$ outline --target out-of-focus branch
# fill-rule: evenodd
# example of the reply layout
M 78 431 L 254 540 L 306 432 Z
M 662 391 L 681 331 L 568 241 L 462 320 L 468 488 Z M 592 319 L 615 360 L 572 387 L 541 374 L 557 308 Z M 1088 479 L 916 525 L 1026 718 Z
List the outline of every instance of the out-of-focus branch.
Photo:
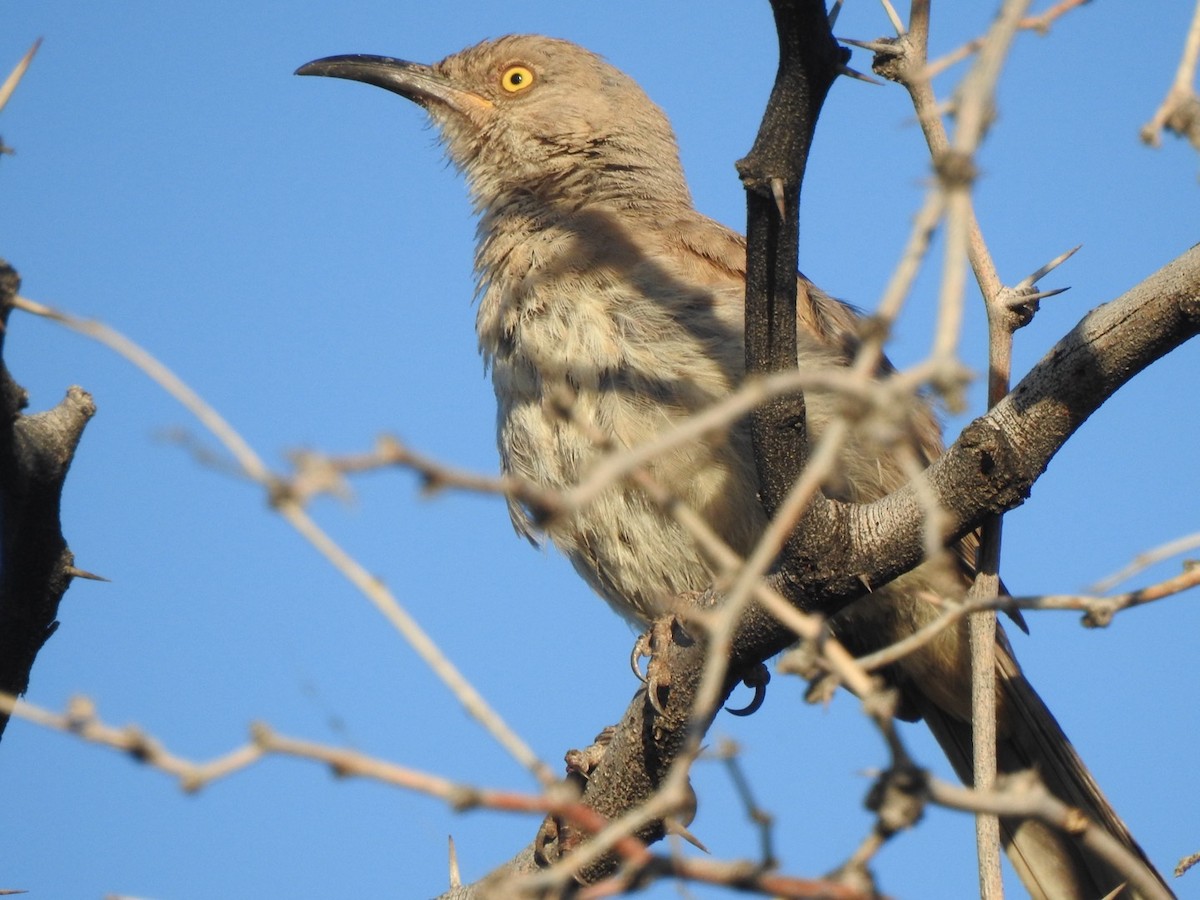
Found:
M 161 741 L 136 726 L 114 726 L 101 721 L 91 700 L 83 697 L 73 698 L 64 713 L 57 713 L 0 693 L 0 711 L 42 727 L 73 735 L 81 740 L 123 753 L 137 762 L 175 778 L 183 790 L 194 793 L 274 756 L 290 756 L 324 765 L 339 778 L 357 777 L 440 799 L 456 810 L 488 809 L 500 812 L 559 815 L 591 834 L 599 831 L 608 823 L 580 801 L 568 785 L 556 785 L 541 795 L 478 787 L 386 761 L 361 752 L 282 735 L 262 723 L 252 726 L 250 742 L 205 762 L 191 761 L 169 750 Z M 671 855 L 654 855 L 637 839 L 624 839 L 615 846 L 624 864 L 620 874 L 579 896 L 604 897 L 663 876 L 716 885 L 736 886 L 743 891 L 788 898 L 825 898 L 829 900 L 867 900 L 869 895 L 851 886 L 825 880 L 800 878 L 779 873 L 763 863 L 686 859 Z
M 1054 610 L 1083 612 L 1081 623 L 1086 627 L 1107 627 L 1120 612 L 1173 596 L 1200 585 L 1200 565 L 1189 564 L 1181 574 L 1153 585 L 1111 596 L 1063 594 L 1011 597 L 1007 596 L 970 598 L 964 602 L 946 605 L 945 611 L 936 619 L 903 640 L 857 660 L 859 665 L 869 671 L 875 671 L 893 663 L 924 645 L 965 616 L 980 610 L 1019 611 L 1045 611 Z M 927 594 L 928 601 L 933 605 L 941 602 L 939 598 Z
M 1154 876 L 1153 872 L 1126 847 L 1079 810 L 1064 803 L 1048 791 L 1034 770 L 1026 770 L 1006 777 L 1004 783 L 993 790 L 970 789 L 927 777 L 926 788 L 931 802 L 950 808 L 978 814 L 985 813 L 998 817 L 1033 818 L 1069 834 L 1124 875 L 1139 896 L 1161 900 L 1172 900 L 1172 895 Z
M 1187 139 L 1195 149 L 1200 150 L 1200 99 L 1197 95 L 1195 85 L 1197 64 L 1200 59 L 1200 2 L 1197 2 L 1185 41 L 1184 49 L 1174 79 L 1164 99 L 1150 120 L 1140 131 L 1141 140 L 1151 146 L 1158 147 L 1161 142 L 1161 131 L 1167 130 Z
M 1179 878 L 1200 862 L 1200 851 L 1189 855 L 1181 859 L 1174 869 L 1174 875 Z
M 1200 531 L 1171 541 L 1136 556 L 1129 564 L 1118 571 L 1098 581 L 1088 589 L 1089 592 L 1100 593 L 1104 592 L 1148 567 L 1171 557 L 1200 548 Z
M 1071 11 L 1091 1 L 1089 0 L 1061 0 L 1042 13 L 1035 15 L 1028 15 L 1021 17 L 1018 23 L 1018 30 L 1033 31 L 1041 35 L 1048 34 L 1056 20 Z M 975 38 L 935 60 L 929 62 L 926 68 L 926 76 L 932 79 L 947 69 L 977 52 L 983 47 L 987 39 L 985 35 Z

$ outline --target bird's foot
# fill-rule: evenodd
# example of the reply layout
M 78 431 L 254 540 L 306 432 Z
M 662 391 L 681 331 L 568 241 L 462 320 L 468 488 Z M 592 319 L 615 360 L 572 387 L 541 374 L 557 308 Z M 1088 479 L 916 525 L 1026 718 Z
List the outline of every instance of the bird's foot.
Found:
M 681 621 L 675 614 L 668 614 L 654 621 L 648 630 L 638 637 L 631 654 L 631 666 L 635 674 L 646 686 L 647 700 L 656 713 L 664 714 L 671 683 L 671 672 L 661 651 L 678 637 L 685 635 Z M 639 662 L 643 658 L 647 659 L 646 672 L 642 673 Z
M 536 862 L 543 867 L 549 866 L 579 845 L 587 835 L 562 817 L 552 814 L 544 819 L 534 840 L 534 853 Z M 606 726 L 596 737 L 591 745 L 583 749 L 569 749 L 565 755 L 566 781 L 581 796 L 591 774 L 600 763 L 615 732 L 615 726 Z

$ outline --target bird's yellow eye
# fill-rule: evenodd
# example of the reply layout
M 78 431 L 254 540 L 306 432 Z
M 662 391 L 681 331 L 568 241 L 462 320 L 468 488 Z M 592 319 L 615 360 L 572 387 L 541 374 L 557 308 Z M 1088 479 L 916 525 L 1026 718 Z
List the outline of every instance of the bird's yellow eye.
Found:
M 501 77 L 501 86 L 508 93 L 518 93 L 526 90 L 532 86 L 535 80 L 533 72 L 527 67 L 519 65 L 514 65 L 505 69 Z

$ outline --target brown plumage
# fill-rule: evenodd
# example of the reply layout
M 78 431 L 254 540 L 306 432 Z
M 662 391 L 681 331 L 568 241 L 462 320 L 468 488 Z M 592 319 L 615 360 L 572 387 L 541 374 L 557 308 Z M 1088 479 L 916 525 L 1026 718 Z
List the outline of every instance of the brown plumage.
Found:
M 360 80 L 394 91 L 423 106 L 439 127 L 450 158 L 466 175 L 479 216 L 476 268 L 480 295 L 477 329 L 481 350 L 491 369 L 498 405 L 498 437 L 503 469 L 550 489 L 570 488 L 581 480 L 600 456 L 596 432 L 622 447 L 640 444 L 733 392 L 743 377 L 744 238 L 694 211 L 669 121 L 631 79 L 582 47 L 538 36 L 511 36 L 477 45 L 429 67 L 383 57 L 335 56 L 303 66 L 299 72 Z M 574 516 L 553 521 L 546 534 L 595 590 L 622 616 L 643 624 L 669 609 L 678 595 L 708 588 L 713 572 L 687 533 L 636 489 L 618 484 Z M 743 422 L 724 433 L 667 453 L 649 465 L 656 479 L 704 517 L 733 549 L 748 555 L 765 526 L 747 428 Z M 1002 636 L 999 649 L 999 756 L 1004 772 L 1036 766 L 1057 796 L 1082 809 L 1141 854 L 1042 702 L 1024 680 Z M 970 673 L 965 629 L 952 629 L 895 665 L 890 673 L 912 713 L 923 715 L 962 777 L 970 777 Z M 941 452 L 938 424 L 924 402 L 916 400 L 890 427 L 871 421 L 854 426 L 836 473 L 824 487 L 828 495 L 855 502 L 876 499 L 905 482 L 896 452 L 902 444 L 926 462 Z M 837 635 L 856 653 L 870 652 L 909 635 L 937 614 L 915 594 L 923 589 L 961 596 L 967 577 L 962 561 L 934 560 L 852 605 L 836 620 Z M 1034 823 L 1007 826 L 1008 853 L 1033 896 L 1055 900 L 1103 896 L 1120 882 L 1107 866 L 1066 837 Z M 798 364 L 809 369 L 846 366 L 857 345 L 857 316 L 800 276 Z M 806 395 L 809 434 L 816 439 L 838 414 L 836 396 L 814 391 Z M 534 537 L 535 527 L 518 503 L 509 507 L 517 530 Z M 573 398 L 570 419 L 555 411 L 563 396 Z

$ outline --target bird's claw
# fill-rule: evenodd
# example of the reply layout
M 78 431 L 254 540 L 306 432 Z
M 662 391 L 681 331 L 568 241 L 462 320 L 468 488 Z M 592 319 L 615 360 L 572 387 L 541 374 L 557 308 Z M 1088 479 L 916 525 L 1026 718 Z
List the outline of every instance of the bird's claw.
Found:
M 540 867 L 549 866 L 579 845 L 587 836 L 567 820 L 552 812 L 542 822 L 534 841 L 534 859 Z M 564 758 L 566 772 L 564 784 L 573 788 L 578 796 L 582 796 L 592 773 L 600 764 L 616 730 L 616 726 L 606 726 L 595 738 L 592 744 L 585 748 L 568 750 Z
M 745 717 L 757 712 L 765 702 L 767 684 L 770 680 L 770 673 L 764 664 L 760 663 L 742 678 L 742 683 L 754 689 L 754 695 L 749 704 L 739 710 L 728 707 L 724 709 L 732 715 Z
M 649 632 L 646 632 L 639 635 L 632 649 L 630 657 L 630 665 L 634 675 L 644 684 L 647 684 L 647 676 L 642 673 L 639 661 L 643 658 L 651 659 L 650 638 Z
M 661 716 L 666 711 L 665 700 L 670 688 L 671 674 L 667 664 L 657 650 L 670 644 L 677 621 L 676 616 L 668 615 L 653 622 L 649 630 L 638 637 L 631 654 L 631 666 L 635 674 L 646 687 L 648 701 L 653 710 Z M 645 674 L 640 670 L 639 662 L 642 657 L 648 659 Z

